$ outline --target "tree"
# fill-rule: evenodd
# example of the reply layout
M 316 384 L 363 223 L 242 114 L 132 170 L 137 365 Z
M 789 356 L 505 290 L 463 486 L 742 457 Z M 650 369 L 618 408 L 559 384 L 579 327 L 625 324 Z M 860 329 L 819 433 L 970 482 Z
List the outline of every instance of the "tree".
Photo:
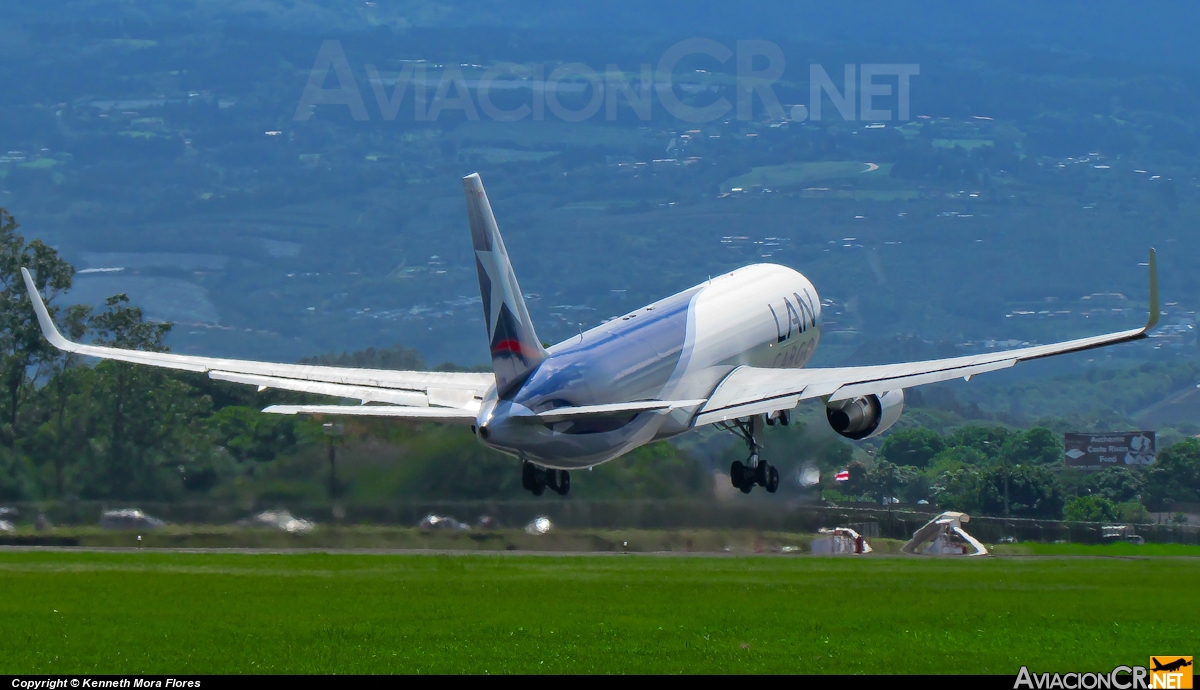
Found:
M 1146 483 L 1146 477 L 1142 472 L 1126 467 L 1111 467 L 1089 475 L 1083 482 L 1083 487 L 1087 494 L 1099 496 L 1116 503 L 1124 503 L 1138 498 L 1144 490 Z
M 1065 500 L 1065 492 L 1057 475 L 1042 465 L 1017 465 L 1008 468 L 1010 510 L 1012 515 L 1020 517 L 1057 518 L 1061 516 Z M 1003 499 L 1005 468 L 993 467 L 987 471 L 986 509 L 990 514 L 1001 515 L 1003 511 Z
M 1067 502 L 1064 507 L 1064 518 L 1069 521 L 1086 522 L 1114 522 L 1120 519 L 1120 513 L 1117 505 L 1112 501 L 1101 496 L 1092 495 L 1076 497 Z
M 221 409 L 206 422 L 214 434 L 216 442 L 241 464 L 248 461 L 267 462 L 282 454 L 293 452 L 302 441 L 302 435 L 314 439 L 320 428 L 320 424 L 303 417 L 268 414 L 253 408 L 240 406 L 232 406 Z
M 0 208 L 0 376 L 3 382 L 3 418 L 9 426 L 5 439 L 9 446 L 14 445 L 18 432 L 18 418 L 22 397 L 30 386 L 29 371 L 59 357 L 60 353 L 46 342 L 37 323 L 20 269 L 24 267 L 31 271 L 38 289 L 46 292 L 47 304 L 58 293 L 71 288 L 74 268 L 60 258 L 55 250 L 39 240 L 28 242 L 17 232 L 19 225 L 6 210 Z M 52 316 L 57 310 L 52 306 L 48 306 Z
M 879 456 L 893 464 L 926 467 L 934 456 L 941 452 L 945 447 L 945 442 L 941 435 L 934 431 L 923 427 L 917 427 L 893 432 L 882 443 Z
M 961 466 L 939 472 L 930 488 L 935 503 L 941 507 L 970 513 L 977 510 L 979 506 L 978 498 L 979 469 L 971 466 Z
M 938 453 L 932 460 L 930 468 L 934 473 L 965 467 L 979 467 L 988 464 L 988 457 L 981 451 L 969 446 L 951 446 Z
M 993 459 L 999 456 L 1005 444 L 1013 434 L 1008 428 L 1000 426 L 990 426 L 968 425 L 955 430 L 946 441 L 948 446 L 964 446 L 976 449 L 988 457 Z
M 53 465 L 54 483 L 54 496 L 60 499 L 64 497 L 64 475 L 68 459 L 66 442 L 67 430 L 67 408 L 70 396 L 78 390 L 77 383 L 80 378 L 73 369 L 79 364 L 79 356 L 71 353 L 64 353 L 62 357 L 47 363 L 49 380 L 47 388 L 53 396 L 53 442 L 48 454 Z M 91 309 L 84 305 L 73 305 L 65 310 L 63 321 L 63 328 L 71 339 L 79 340 L 87 330 L 87 322 Z
M 978 515 L 1001 516 L 1004 511 L 1004 468 L 997 466 L 984 467 L 963 467 L 946 471 L 937 477 L 932 489 L 937 505 Z M 1061 515 L 1066 495 L 1057 476 L 1042 466 L 1020 465 L 1008 468 L 1010 513 L 1019 517 L 1057 518 Z
M 1002 454 L 1008 462 L 1016 464 L 1027 463 L 1047 465 L 1060 462 L 1063 456 L 1063 446 L 1061 437 L 1045 427 L 1035 427 L 1023 433 L 1019 432 L 1012 434 L 1004 444 L 1002 448 Z
M 871 490 L 868 471 L 865 465 L 857 461 L 847 464 L 848 480 L 843 483 L 839 482 L 839 486 L 834 487 L 849 496 L 859 496 Z
M 881 499 L 894 497 L 905 489 L 918 476 L 919 472 L 915 467 L 894 464 L 884 459 L 879 459 L 867 473 L 866 482 L 873 497 L 877 496 Z
M 1159 452 L 1156 463 L 1150 470 L 1147 480 L 1145 493 L 1147 505 L 1160 506 L 1174 502 L 1200 502 L 1200 439 L 1188 438 Z
M 211 402 L 173 372 L 115 361 L 104 361 L 91 370 L 92 379 L 81 394 L 91 399 L 91 435 L 100 452 L 85 484 L 86 493 L 95 496 L 160 496 L 165 490 L 166 472 L 176 468 L 174 479 L 186 476 L 189 464 L 206 462 L 205 454 L 211 450 L 208 433 L 202 422 L 211 410 Z M 121 294 L 106 299 L 105 308 L 88 320 L 99 343 L 118 347 L 162 352 L 168 350 L 163 341 L 172 325 L 146 322 L 141 308 L 130 306 L 127 295 Z

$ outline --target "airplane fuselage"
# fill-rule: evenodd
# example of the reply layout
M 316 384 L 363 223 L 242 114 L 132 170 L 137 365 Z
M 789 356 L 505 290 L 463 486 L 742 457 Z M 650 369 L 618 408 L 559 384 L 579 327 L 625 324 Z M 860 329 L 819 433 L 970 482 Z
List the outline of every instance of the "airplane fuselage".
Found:
M 676 435 L 690 428 L 695 409 L 643 412 L 545 424 L 521 418 L 557 408 L 648 400 L 705 399 L 737 365 L 771 368 L 801 368 L 809 361 L 818 343 L 821 323 L 821 301 L 812 283 L 796 270 L 773 264 L 755 264 L 738 269 L 610 321 L 549 348 L 549 357 L 517 385 L 499 395 L 494 388 L 485 396 L 476 424 L 479 439 L 491 447 L 550 468 L 573 469 L 594 466 L 650 442 Z

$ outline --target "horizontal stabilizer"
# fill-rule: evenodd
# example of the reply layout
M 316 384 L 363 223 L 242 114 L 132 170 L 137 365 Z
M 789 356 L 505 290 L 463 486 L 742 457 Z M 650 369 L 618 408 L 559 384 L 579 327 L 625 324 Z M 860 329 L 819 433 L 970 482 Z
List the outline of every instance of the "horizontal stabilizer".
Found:
M 474 424 L 476 417 L 475 413 L 466 410 L 447 408 L 415 407 L 406 407 L 391 405 L 274 405 L 266 408 L 262 411 L 268 413 L 293 415 L 297 414 L 312 415 L 372 417 L 452 424 Z

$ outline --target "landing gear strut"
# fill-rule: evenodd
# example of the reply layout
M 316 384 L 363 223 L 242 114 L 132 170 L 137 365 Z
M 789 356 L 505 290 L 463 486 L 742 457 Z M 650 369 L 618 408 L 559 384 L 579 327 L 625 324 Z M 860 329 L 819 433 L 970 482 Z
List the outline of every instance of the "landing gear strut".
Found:
M 541 496 L 546 488 L 548 488 L 565 497 L 570 492 L 570 473 L 566 470 L 545 468 L 528 461 L 522 461 L 522 487 L 536 496 Z
M 729 423 L 724 423 L 722 427 L 743 439 L 749 447 L 749 456 L 745 462 L 739 461 L 733 462 L 730 469 L 730 479 L 733 486 L 748 495 L 756 485 L 766 488 L 769 493 L 775 493 L 779 485 L 779 474 L 777 469 L 760 458 L 761 446 L 758 442 L 758 436 L 761 431 L 763 422 L 773 426 L 777 420 L 785 426 L 790 420 L 790 412 L 784 411 L 775 416 L 756 415 L 746 420 L 736 419 Z

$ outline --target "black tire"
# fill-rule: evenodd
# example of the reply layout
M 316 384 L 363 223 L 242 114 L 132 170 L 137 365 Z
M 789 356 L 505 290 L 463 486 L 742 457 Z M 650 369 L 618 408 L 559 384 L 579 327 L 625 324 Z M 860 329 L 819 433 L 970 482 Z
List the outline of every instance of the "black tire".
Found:
M 759 486 L 766 487 L 768 482 L 770 465 L 761 459 L 755 469 L 754 480 Z
M 561 496 L 565 496 L 569 494 L 571 483 L 569 471 L 563 470 L 557 470 L 558 477 L 556 483 L 555 489 Z
M 745 465 L 740 461 L 734 461 L 731 466 L 730 471 L 730 479 L 733 487 L 741 489 L 745 478 Z
M 771 412 L 764 415 L 764 420 L 767 426 L 774 426 L 776 422 L 776 419 Z
M 778 470 L 774 466 L 770 466 L 768 472 L 768 478 L 765 487 L 769 493 L 775 493 L 779 486 L 780 479 Z
M 743 492 L 741 493 L 747 494 L 751 493 L 754 487 L 754 483 L 750 481 L 746 481 L 743 485 L 738 488 Z
M 522 480 L 524 488 L 529 491 L 535 496 L 541 496 L 547 486 L 548 482 L 552 482 L 555 470 L 548 470 L 537 466 L 529 462 L 525 462 L 523 466 Z
M 780 412 L 779 417 L 779 421 L 782 426 L 788 426 L 790 422 L 791 418 L 791 410 L 785 410 Z

